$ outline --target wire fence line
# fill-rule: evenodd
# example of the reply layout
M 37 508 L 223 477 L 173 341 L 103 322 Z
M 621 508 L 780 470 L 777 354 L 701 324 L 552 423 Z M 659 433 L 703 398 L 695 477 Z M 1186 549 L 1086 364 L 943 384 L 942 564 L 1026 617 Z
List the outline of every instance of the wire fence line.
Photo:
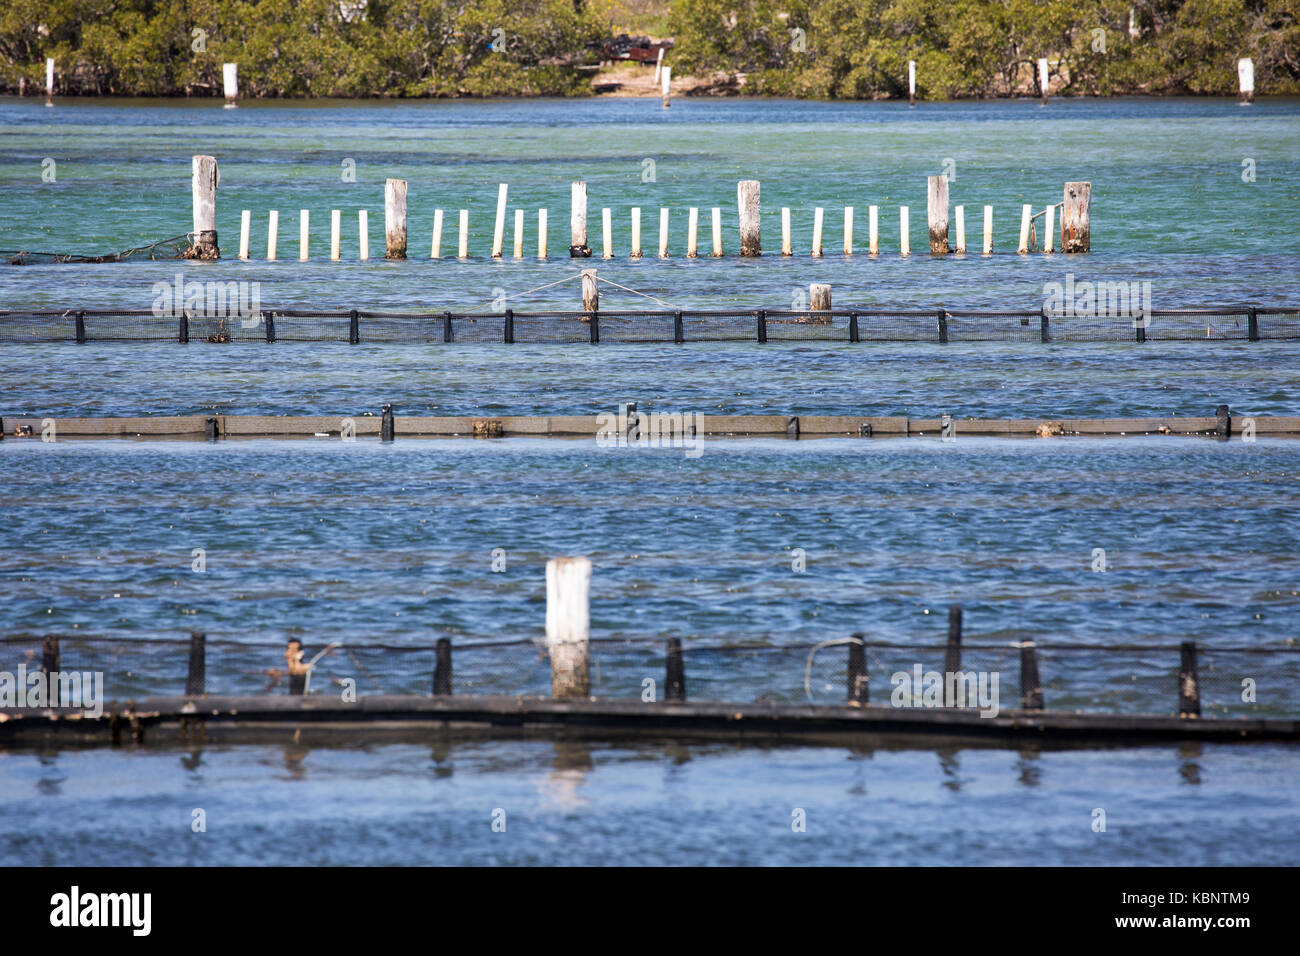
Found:
M 934 706 L 936 692 L 942 701 L 948 673 L 971 675 L 969 706 L 988 706 L 1124 714 L 1178 714 L 1184 707 L 1189 665 L 1198 712 L 1208 717 L 1300 717 L 1300 645 L 1282 644 L 1261 647 L 1193 645 L 1188 665 L 1188 642 L 1091 645 L 1049 641 L 962 642 L 955 658 L 952 644 L 887 642 L 855 634 L 852 638 L 778 645 L 753 642 L 694 643 L 650 638 L 593 638 L 590 642 L 591 694 L 604 699 L 666 700 L 672 676 L 671 658 L 678 652 L 684 678 L 681 698 L 702 701 L 843 704 L 851 700 L 871 706 Z M 416 646 L 319 640 L 302 647 L 304 661 L 313 661 L 308 681 L 295 680 L 283 646 L 201 635 L 179 638 L 65 634 L 0 636 L 0 671 L 16 674 L 20 668 L 104 673 L 104 694 L 111 699 L 205 693 L 227 695 L 306 692 L 313 696 L 443 693 L 470 695 L 551 696 L 552 676 L 548 651 L 542 640 L 520 639 Z
M 0 343 L 55 342 L 167 341 L 183 343 L 302 342 L 443 344 L 462 343 L 534 344 L 837 341 L 856 343 L 887 342 L 1015 342 L 1019 343 L 1300 340 L 1300 307 L 1213 306 L 1151 311 L 1138 318 L 1057 314 L 1042 308 L 1021 310 L 895 309 L 863 306 L 828 310 L 736 309 L 594 311 L 398 312 L 362 310 L 263 309 L 248 315 L 183 311 L 176 315 L 149 310 L 64 309 L 60 310 L 0 310 Z

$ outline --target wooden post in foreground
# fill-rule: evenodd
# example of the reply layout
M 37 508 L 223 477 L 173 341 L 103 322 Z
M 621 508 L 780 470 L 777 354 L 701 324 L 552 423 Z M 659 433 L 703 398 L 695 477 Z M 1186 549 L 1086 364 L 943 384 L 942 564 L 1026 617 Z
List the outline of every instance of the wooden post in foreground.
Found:
M 955 689 L 955 683 L 949 676 L 961 672 L 962 609 L 960 605 L 951 605 L 949 609 L 948 634 L 945 653 L 944 676 L 944 706 L 951 707 L 957 705 L 951 694 Z
M 822 312 L 829 313 L 832 307 L 832 285 L 821 283 L 814 283 L 809 285 L 809 308 L 813 313 Z M 809 320 L 811 324 L 822 325 L 832 324 L 833 319 L 829 314 L 823 315 L 812 314 Z
M 660 215 L 658 253 L 658 258 L 668 258 L 669 226 L 669 207 L 660 207 Z
M 438 639 L 436 643 L 436 657 L 433 681 L 433 696 L 448 696 L 452 694 L 452 647 L 450 639 L 444 637 Z
M 823 207 L 815 207 L 814 212 L 814 221 L 811 254 L 814 258 L 823 256 L 822 245 L 824 218 L 824 211 Z
M 435 209 L 430 258 L 435 259 L 441 258 L 441 246 L 443 226 L 443 209 Z
M 513 254 L 515 260 L 522 260 L 524 253 L 524 210 L 521 208 L 516 208 L 514 218 L 514 231 Z
M 537 258 L 543 260 L 547 258 L 547 236 L 548 210 L 544 208 L 538 210 L 538 251 Z
M 964 205 L 958 205 L 954 207 L 954 213 L 956 233 L 956 239 L 955 252 L 960 255 L 966 254 L 966 239 L 965 230 Z
M 612 243 L 612 211 L 608 206 L 602 209 L 602 258 L 607 259 L 613 258 Z
M 275 261 L 277 257 L 278 223 L 278 210 L 270 210 L 268 220 L 267 261 Z
M 192 633 L 190 640 L 187 677 L 185 691 L 185 696 L 200 696 L 206 693 L 205 635 L 201 633 Z
M 712 215 L 712 257 L 722 257 L 723 253 L 721 226 L 721 212 L 720 207 L 713 207 L 711 211 Z
M 1055 205 L 1050 205 L 1045 209 L 1044 238 L 1044 253 L 1053 253 L 1054 245 L 1055 215 Z
M 755 257 L 761 255 L 760 200 L 760 182 L 755 180 L 738 181 L 738 200 L 740 243 L 740 256 L 745 257 Z
M 1241 58 L 1238 62 L 1239 88 L 1239 98 L 1241 103 L 1253 103 L 1255 90 L 1253 60 L 1249 58 Z
M 226 109 L 232 109 L 237 107 L 237 65 L 233 63 L 223 63 L 223 83 Z
M 301 643 L 297 638 L 291 638 L 288 642 L 285 654 L 288 676 L 288 694 L 295 696 L 301 696 L 305 694 L 306 680 L 310 667 L 303 659 L 304 653 Z
M 1066 253 L 1088 253 L 1090 249 L 1090 198 L 1091 186 L 1090 182 L 1067 182 L 1064 187 L 1064 203 L 1061 222 L 1061 252 Z
M 1181 642 L 1181 656 L 1179 678 L 1179 716 L 1185 718 L 1196 718 L 1201 716 L 1201 704 L 1200 700 L 1196 642 L 1192 641 Z
M 698 258 L 698 207 L 690 207 L 688 213 L 688 229 L 687 258 Z
M 948 182 L 946 175 L 928 176 L 927 203 L 927 219 L 929 235 L 930 255 L 946 255 L 950 252 L 948 231 L 949 205 Z
M 844 207 L 844 235 L 843 254 L 850 257 L 853 253 L 854 210 L 851 205 Z
M 242 260 L 249 259 L 250 238 L 251 224 L 251 210 L 243 210 L 241 213 L 241 220 L 238 258 Z
M 300 220 L 299 241 L 300 245 L 299 254 L 300 261 L 307 261 L 309 257 L 309 225 L 310 217 L 309 210 L 305 209 L 300 209 Z
M 1020 642 L 1021 660 L 1021 708 L 1027 710 L 1043 710 L 1044 700 L 1039 674 L 1035 643 L 1031 640 Z
M 59 706 L 59 683 L 57 676 L 61 669 L 61 660 L 59 638 L 52 636 L 42 638 L 42 670 L 46 680 L 46 705 L 55 707 Z
M 993 251 L 993 205 L 985 205 L 983 213 L 983 242 L 982 251 L 984 255 L 991 255 Z
M 215 194 L 219 179 L 216 157 L 197 155 L 192 158 L 192 181 L 194 253 L 197 259 L 218 259 L 220 255 L 216 227 Z
M 460 209 L 459 214 L 458 253 L 458 258 L 464 259 L 468 257 L 468 241 L 469 213 L 467 209 Z
M 850 706 L 866 706 L 869 702 L 869 674 L 866 661 L 865 646 L 862 633 L 851 635 L 855 639 L 848 647 L 848 661 L 846 678 L 847 690 L 847 701 Z
M 899 210 L 900 228 L 900 256 L 906 256 L 910 255 L 910 209 L 906 206 L 901 206 Z
M 784 206 L 781 211 L 782 219 L 782 255 L 787 257 L 792 255 L 791 227 L 791 220 L 790 209 Z
M 507 202 L 508 184 L 499 184 L 497 205 L 494 226 L 493 241 L 491 258 L 503 258 L 505 219 Z
M 589 624 L 589 593 L 591 574 L 591 561 L 585 557 L 549 559 L 546 566 L 547 607 L 546 612 L 546 638 L 551 660 L 553 698 L 584 698 L 590 695 L 588 652 Z
M 407 255 L 407 199 L 408 185 L 406 180 L 398 179 L 387 179 L 385 185 L 385 259 L 405 259 Z
M 362 208 L 358 213 L 359 261 L 367 261 L 369 257 L 368 220 L 368 210 Z
M 869 255 L 873 256 L 878 256 L 879 252 L 879 229 L 878 214 L 879 208 L 876 204 L 869 206 Z
M 331 211 L 331 235 L 330 258 L 335 261 L 339 260 L 340 254 L 341 210 L 335 209 Z
M 672 701 L 686 701 L 686 689 L 681 640 L 677 638 L 669 638 L 667 641 L 666 658 L 665 689 L 665 700 Z
M 631 243 L 630 258 L 637 259 L 642 258 L 641 237 L 641 219 L 640 215 L 641 211 L 639 207 L 633 207 L 631 210 Z
M 593 314 L 599 312 L 599 296 L 597 274 L 597 269 L 583 269 L 581 273 L 582 297 L 582 308 L 584 312 Z
M 590 257 L 591 251 L 587 241 L 587 183 L 579 181 L 571 184 L 571 242 L 569 250 L 571 258 L 583 258 Z

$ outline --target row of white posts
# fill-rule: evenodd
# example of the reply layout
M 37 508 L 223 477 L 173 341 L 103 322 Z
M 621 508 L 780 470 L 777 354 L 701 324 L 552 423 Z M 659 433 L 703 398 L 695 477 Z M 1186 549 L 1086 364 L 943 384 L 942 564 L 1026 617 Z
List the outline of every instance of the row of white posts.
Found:
M 931 255 L 967 252 L 965 206 L 954 207 L 955 242 L 950 249 L 948 183 L 946 176 L 929 177 L 926 214 Z M 1062 252 L 1088 252 L 1090 244 L 1089 229 L 1090 184 L 1078 182 L 1065 185 L 1061 226 Z M 385 192 L 385 257 L 407 258 L 407 182 L 389 178 Z M 215 246 L 215 159 L 195 156 L 194 205 L 194 232 L 199 237 L 211 229 Z M 743 181 L 737 185 L 741 257 L 761 256 L 758 181 Z M 588 258 L 586 183 L 572 183 L 570 257 Z M 509 185 L 499 184 L 491 257 L 503 258 Z M 643 257 L 641 207 L 630 209 L 631 259 Z M 879 206 L 868 206 L 868 255 L 880 254 Z M 658 258 L 669 258 L 670 208 L 659 207 Z M 601 209 L 602 259 L 613 258 L 612 209 Z M 525 209 L 514 209 L 513 258 L 524 259 Z M 689 208 L 686 257 L 698 257 L 699 208 Z M 823 257 L 824 207 L 814 208 L 811 256 Z M 537 259 L 548 258 L 548 209 L 537 210 Z M 903 205 L 899 210 L 899 255 L 910 255 L 910 209 Z M 712 257 L 722 257 L 722 207 L 711 207 Z M 843 255 L 854 255 L 854 206 L 843 209 Z M 365 209 L 358 211 L 359 259 L 369 259 L 369 213 Z M 341 210 L 331 210 L 330 259 L 341 258 Z M 429 258 L 442 258 L 444 211 L 436 209 Z M 469 257 L 469 209 L 460 209 L 457 257 Z M 251 210 L 242 210 L 238 258 L 250 258 Z M 1029 252 L 1032 206 L 1022 205 L 1018 253 Z M 790 207 L 781 208 L 782 256 L 793 255 Z M 993 206 L 983 206 L 983 255 L 993 253 Z M 310 211 L 303 209 L 299 221 L 299 259 L 308 260 Z M 1045 217 L 1044 252 L 1054 252 L 1055 204 L 1038 214 Z M 279 211 L 271 210 L 268 225 L 267 260 L 276 259 Z

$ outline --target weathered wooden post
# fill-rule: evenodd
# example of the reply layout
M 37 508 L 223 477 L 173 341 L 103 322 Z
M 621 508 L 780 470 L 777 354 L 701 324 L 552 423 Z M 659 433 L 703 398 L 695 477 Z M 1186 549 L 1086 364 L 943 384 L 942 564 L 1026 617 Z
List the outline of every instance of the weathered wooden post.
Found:
M 499 184 L 497 205 L 494 223 L 493 243 L 491 257 L 497 259 L 503 257 L 505 219 L 507 200 L 508 184 Z
M 270 210 L 268 218 L 267 261 L 275 261 L 277 254 L 278 224 L 278 210 Z
M 613 258 L 612 243 L 612 211 L 608 206 L 602 209 L 602 257 L 605 259 Z
M 390 443 L 394 441 L 395 435 L 395 423 L 393 407 L 391 403 L 385 403 L 381 405 L 381 421 L 380 438 L 381 442 Z M 354 340 L 359 337 L 354 335 Z
M 686 687 L 684 669 L 684 662 L 680 638 L 669 638 L 667 641 L 666 658 L 665 689 L 665 700 L 672 701 L 686 701 Z
M 956 233 L 956 243 L 955 250 L 957 254 L 962 255 L 966 254 L 966 243 L 964 213 L 964 205 L 958 205 L 954 207 L 954 213 Z
M 58 673 L 61 669 L 61 661 L 59 639 L 53 636 L 47 636 L 42 639 L 42 671 L 45 677 L 46 689 L 46 702 L 48 706 L 56 707 L 60 705 Z
M 1225 440 L 1229 438 L 1231 433 L 1231 417 L 1229 404 L 1220 404 L 1216 410 L 1216 436 Z
M 458 258 L 463 259 L 468 258 L 468 237 L 469 213 L 467 209 L 460 209 L 459 215 L 458 252 Z
M 1020 228 L 1019 243 L 1017 249 L 1017 253 L 1024 254 L 1028 253 L 1030 226 L 1032 215 L 1031 206 L 1028 204 L 1023 204 Z
M 193 632 L 190 638 L 188 665 L 185 692 L 185 696 L 203 696 L 206 692 L 205 634 Z
M 54 86 L 54 68 L 55 62 L 53 58 L 46 58 L 46 89 L 47 91 L 46 106 L 53 106 Z
M 1241 58 L 1238 62 L 1239 90 L 1239 98 L 1241 103 L 1253 103 L 1255 91 L 1253 59 L 1249 58 Z
M 538 251 L 537 258 L 543 260 L 547 258 L 547 228 L 548 210 L 544 208 L 538 210 Z
M 599 312 L 599 295 L 597 273 L 597 269 L 583 269 L 581 273 L 582 297 L 582 310 L 589 315 Z
M 288 693 L 293 696 L 301 696 L 305 694 L 306 680 L 310 667 L 303 659 L 304 653 L 301 642 L 296 638 L 292 638 L 288 641 L 285 654 L 288 676 Z
M 1061 252 L 1066 253 L 1088 253 L 1090 249 L 1090 200 L 1091 186 L 1090 182 L 1067 182 L 1064 186 L 1064 201 L 1061 224 Z
M 927 217 L 930 254 L 943 256 L 949 253 L 949 238 L 948 234 L 949 206 L 948 183 L 946 175 L 928 176 L 927 203 Z
M 211 156 L 197 155 L 192 157 L 192 181 L 194 256 L 199 259 L 218 259 L 220 255 L 216 226 L 215 194 L 219 179 L 219 175 L 216 158 Z
M 962 665 L 962 607 L 958 605 L 951 605 L 949 611 L 947 643 L 945 653 L 944 676 L 944 706 L 949 707 L 957 706 L 953 694 L 955 690 L 955 681 L 950 677 L 961 671 Z
M 309 210 L 301 208 L 300 213 L 299 244 L 299 261 L 307 261 L 309 257 L 309 225 L 310 217 Z
M 711 211 L 712 215 L 712 257 L 722 257 L 723 253 L 721 225 L 721 212 L 720 207 L 713 207 Z
M 359 261 L 367 261 L 369 257 L 368 226 L 368 210 L 362 208 L 358 213 Z
M 900 234 L 900 256 L 906 256 L 910 255 L 910 209 L 906 205 L 899 208 Z
M 660 207 L 660 213 L 658 255 L 661 259 L 669 257 L 668 249 L 669 233 L 669 208 L 665 207 Z
M 1049 205 L 1044 212 L 1044 253 L 1050 253 L 1054 251 L 1055 205 Z
M 869 208 L 869 255 L 874 257 L 879 255 L 879 237 L 878 206 L 872 204 Z
M 853 253 L 853 231 L 854 209 L 851 205 L 844 207 L 844 237 L 843 254 L 850 257 Z
M 449 638 L 444 637 L 438 639 L 436 643 L 436 657 L 432 692 L 434 696 L 449 696 L 453 694 L 452 683 L 452 644 Z
M 665 65 L 662 70 L 662 107 L 666 109 L 670 107 L 671 67 Z
M 242 260 L 249 260 L 251 222 L 251 210 L 242 210 L 241 215 L 241 221 L 238 258 Z
M 755 257 L 761 255 L 760 198 L 760 182 L 755 180 L 747 180 L 738 182 L 738 199 L 740 242 L 740 256 L 745 257 Z
M 811 254 L 814 257 L 822 257 L 823 253 L 822 238 L 823 240 L 824 210 L 822 207 L 815 207 L 814 212 L 814 221 Z
M 547 607 L 546 612 L 546 637 L 551 660 L 553 698 L 586 698 L 590 692 L 588 653 L 589 627 L 589 593 L 591 574 L 591 561 L 585 557 L 549 559 L 546 566 Z
M 1179 716 L 1183 718 L 1197 718 L 1201 716 L 1201 703 L 1199 691 L 1199 684 L 1196 641 L 1183 641 L 1181 645 L 1181 655 L 1179 677 Z
M 809 285 L 809 308 L 814 314 L 810 316 L 810 324 L 827 325 L 832 324 L 833 318 L 830 314 L 821 315 L 815 314 L 819 312 L 829 313 L 832 308 L 832 285 L 821 283 L 814 283 Z
M 869 674 L 866 661 L 864 635 L 854 634 L 848 646 L 848 660 L 846 677 L 847 695 L 848 706 L 866 706 L 869 702 Z
M 408 185 L 406 179 L 386 179 L 385 188 L 385 259 L 405 259 L 407 255 L 407 205 Z
M 1049 70 L 1048 61 L 1046 57 L 1038 59 L 1037 63 L 1038 71 L 1038 77 L 1041 94 L 1041 105 L 1045 106 L 1048 105 L 1049 91 Z
M 688 213 L 688 241 L 686 254 L 688 258 L 694 258 L 698 257 L 698 207 L 690 207 Z
M 631 244 L 630 257 L 634 259 L 638 259 L 642 257 L 641 239 L 641 211 L 639 207 L 633 207 L 631 210 Z
M 991 255 L 993 251 L 993 205 L 985 205 L 983 212 L 983 244 L 982 251 L 984 255 Z
M 513 255 L 515 260 L 522 260 L 524 253 L 524 230 L 525 226 L 524 217 L 524 210 L 521 208 L 516 208 L 514 216 L 514 230 Z
M 237 107 L 237 65 L 233 63 L 223 63 L 223 83 L 226 109 L 232 109 Z
M 791 225 L 791 216 L 789 207 L 783 207 L 781 211 L 782 221 L 782 256 L 787 257 L 792 256 Z
M 583 258 L 590 257 L 591 251 L 587 241 L 587 183 L 580 181 L 571 183 L 571 242 L 569 250 L 571 258 L 579 257 Z
M 341 210 L 335 209 L 331 211 L 331 236 L 330 259 L 336 261 L 340 259 L 341 213 Z
M 435 209 L 430 256 L 431 259 L 441 259 L 441 247 L 443 227 L 443 210 L 439 209 Z
M 1039 675 L 1035 643 L 1030 640 L 1020 642 L 1021 688 L 1021 708 L 1027 710 L 1042 710 L 1044 706 L 1044 698 Z
M 909 59 L 908 66 L 909 105 L 913 108 L 915 104 L 916 82 L 916 62 Z

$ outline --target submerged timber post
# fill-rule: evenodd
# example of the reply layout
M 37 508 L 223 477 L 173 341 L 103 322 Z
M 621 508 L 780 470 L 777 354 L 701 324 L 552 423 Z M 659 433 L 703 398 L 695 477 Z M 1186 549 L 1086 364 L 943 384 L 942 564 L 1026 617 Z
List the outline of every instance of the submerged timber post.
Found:
M 964 205 L 958 205 L 954 207 L 954 213 L 956 233 L 956 239 L 955 252 L 960 255 L 966 254 L 966 239 L 965 230 Z
M 505 219 L 507 200 L 508 184 L 499 184 L 496 214 L 494 225 L 493 242 L 491 258 L 503 258 Z
M 721 211 L 720 207 L 712 207 L 712 257 L 722 257 L 723 253 L 721 225 Z
M 790 209 L 784 206 L 781 211 L 782 225 L 782 256 L 787 257 L 792 256 L 791 227 L 791 220 Z
M 822 248 L 822 244 L 824 220 L 824 209 L 821 207 L 815 207 L 814 212 L 814 221 L 811 254 L 814 257 L 822 257 L 823 253 Z
M 458 253 L 458 258 L 463 259 L 468 258 L 468 243 L 469 213 L 467 209 L 460 209 L 459 214 Z
M 809 308 L 814 314 L 810 316 L 810 324 L 831 325 L 834 318 L 829 314 L 823 315 L 815 314 L 819 312 L 829 313 L 832 308 L 832 288 L 830 284 L 814 283 L 809 285 Z
M 1241 103 L 1253 103 L 1255 91 L 1253 59 L 1249 58 L 1241 58 L 1238 62 L 1239 90 L 1239 99 Z
M 215 194 L 219 179 L 216 157 L 197 155 L 192 158 L 193 243 L 192 252 L 196 259 L 218 259 L 220 255 L 216 226 Z
M 694 258 L 698 257 L 698 207 L 690 207 L 688 213 L 688 239 L 686 256 L 689 258 Z
M 993 251 L 993 205 L 985 205 L 983 212 L 983 242 L 982 251 L 983 255 L 991 255 Z
M 310 669 L 309 665 L 303 661 L 304 652 L 301 642 L 296 638 L 291 638 L 288 642 L 285 654 L 288 676 L 288 693 L 293 696 L 301 696 L 305 694 L 306 682 L 307 675 Z
M 277 257 L 277 250 L 278 230 L 279 222 L 277 210 L 270 210 L 268 218 L 267 261 L 275 261 Z
M 900 232 L 900 256 L 910 256 L 910 209 L 906 206 L 901 206 L 899 210 Z
M 205 644 L 206 638 L 203 633 L 191 633 L 189 650 L 188 665 L 185 692 L 186 696 L 203 696 L 206 692 L 206 675 Z
M 569 250 L 571 258 L 585 258 L 590 257 L 591 251 L 587 241 L 587 183 L 580 181 L 571 183 L 571 242 Z
M 449 638 L 444 637 L 438 639 L 436 643 L 436 656 L 432 692 L 434 696 L 452 696 L 452 644 Z
M 1179 716 L 1183 718 L 1197 718 L 1201 716 L 1201 706 L 1197 659 L 1197 647 L 1195 641 L 1186 641 L 1181 643 L 1181 655 L 1179 677 Z
M 634 259 L 638 259 L 642 257 L 641 241 L 641 219 L 640 215 L 641 211 L 639 207 L 633 207 L 631 210 L 631 244 L 630 257 Z
M 251 210 L 242 210 L 241 217 L 239 247 L 238 258 L 242 260 L 249 260 L 251 221 Z
M 738 201 L 740 244 L 740 256 L 745 257 L 761 256 L 760 194 L 760 182 L 755 180 L 738 181 Z
M 599 295 L 597 273 L 597 269 L 583 269 L 581 273 L 582 297 L 582 308 L 589 318 L 599 312 Z
M 1064 186 L 1064 202 L 1061 221 L 1061 253 L 1088 253 L 1090 249 L 1090 200 L 1091 186 L 1090 182 L 1067 182 Z
M 1055 205 L 1049 205 L 1044 212 L 1044 253 L 1053 253 L 1054 245 L 1055 215 Z
M 237 65 L 233 63 L 223 63 L 223 83 L 226 109 L 232 109 L 237 107 Z
M 55 707 L 59 706 L 59 682 L 56 676 L 61 669 L 61 658 L 59 641 L 58 637 L 48 636 L 42 639 L 42 670 L 46 680 L 47 691 L 46 696 L 48 705 Z
M 1031 640 L 1020 642 L 1021 672 L 1021 708 L 1027 710 L 1043 710 L 1044 700 L 1039 674 L 1035 643 Z
M 591 574 L 591 561 L 585 557 L 549 559 L 546 566 L 546 635 L 551 661 L 553 698 L 582 698 L 590 695 L 588 651 L 589 627 L 589 593 Z
M 608 206 L 602 209 L 602 257 L 605 259 L 613 258 L 612 243 L 612 211 Z
M 665 689 L 665 700 L 674 701 L 683 701 L 687 700 L 684 667 L 684 663 L 680 638 L 669 638 L 667 641 L 666 658 Z
M 1031 205 L 1027 204 L 1023 204 L 1017 253 L 1024 254 L 1028 253 L 1030 227 L 1032 215 Z
M 948 180 L 946 175 L 928 176 L 927 201 L 927 217 L 930 254 L 942 256 L 949 253 L 949 237 L 948 233 L 949 201 Z
M 961 672 L 962 662 L 961 642 L 962 638 L 962 606 L 952 604 L 949 609 L 948 632 L 945 656 L 944 706 L 949 707 L 955 706 L 953 695 L 955 691 L 955 681 L 948 676 Z
M 668 249 L 669 233 L 669 207 L 660 207 L 660 213 L 658 255 L 660 259 L 669 257 Z
M 851 706 L 866 706 L 869 702 L 869 674 L 866 661 L 864 635 L 855 633 L 848 647 L 848 660 L 846 677 L 847 695 L 847 703 Z
M 340 256 L 341 210 L 335 209 L 331 211 L 331 235 L 330 258 L 335 261 L 339 260 Z
M 544 208 L 538 210 L 538 251 L 537 258 L 543 260 L 547 258 L 547 228 L 548 210 Z
M 843 254 L 850 257 L 853 253 L 854 210 L 851 205 L 844 207 L 844 235 Z
M 406 180 L 398 179 L 387 179 L 385 185 L 385 259 L 405 259 L 407 255 L 407 201 L 408 185 Z
M 369 257 L 368 218 L 368 210 L 362 208 L 358 213 L 359 261 L 367 261 Z
M 524 253 L 524 210 L 521 208 L 516 208 L 514 216 L 514 230 L 513 255 L 515 260 L 522 260 Z
M 879 220 L 878 218 L 879 208 L 876 204 L 869 206 L 869 255 L 874 257 L 879 255 Z

